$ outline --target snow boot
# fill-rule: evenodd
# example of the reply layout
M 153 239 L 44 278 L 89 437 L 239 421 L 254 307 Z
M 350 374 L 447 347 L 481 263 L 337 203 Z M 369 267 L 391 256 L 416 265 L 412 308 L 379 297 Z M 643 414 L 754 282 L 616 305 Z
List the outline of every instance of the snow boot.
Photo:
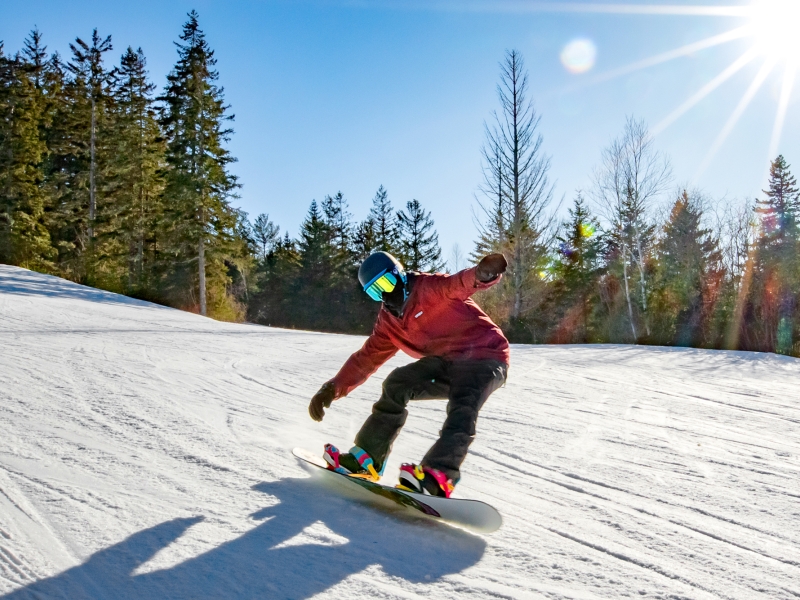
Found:
M 331 444 L 325 444 L 323 457 L 328 465 L 328 469 L 348 476 L 362 478 L 375 482 L 379 480 L 382 473 L 376 470 L 372 458 L 364 450 L 355 445 L 348 453 L 340 453 L 338 449 Z
M 440 470 L 414 464 L 403 463 L 400 468 L 399 483 L 398 488 L 422 494 L 449 498 L 454 490 L 454 482 L 450 479 Z

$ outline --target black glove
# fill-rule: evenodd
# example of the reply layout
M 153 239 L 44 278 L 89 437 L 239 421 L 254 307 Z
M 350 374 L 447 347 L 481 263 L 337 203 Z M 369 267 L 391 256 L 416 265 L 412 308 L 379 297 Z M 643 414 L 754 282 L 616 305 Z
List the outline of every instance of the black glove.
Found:
M 476 272 L 476 279 L 483 283 L 487 283 L 493 281 L 501 274 L 505 272 L 507 267 L 507 262 L 504 256 L 499 253 L 494 253 L 486 256 L 479 262 Z
M 325 413 L 324 408 L 329 408 L 335 397 L 336 391 L 333 381 L 329 381 L 325 383 L 313 397 L 309 405 L 309 413 L 312 419 L 316 421 L 322 421 Z

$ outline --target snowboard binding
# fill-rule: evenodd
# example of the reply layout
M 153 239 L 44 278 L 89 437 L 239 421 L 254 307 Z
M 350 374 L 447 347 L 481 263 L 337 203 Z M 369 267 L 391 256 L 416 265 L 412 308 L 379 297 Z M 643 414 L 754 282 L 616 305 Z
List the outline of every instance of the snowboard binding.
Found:
M 383 469 L 379 472 L 375 469 L 374 462 L 367 452 L 355 445 L 348 453 L 341 453 L 336 447 L 331 444 L 326 444 L 324 448 L 323 458 L 327 464 L 328 469 L 351 477 L 362 478 L 374 482 L 378 482 L 382 474 Z
M 415 464 L 403 463 L 400 468 L 399 481 L 398 488 L 404 490 L 426 495 L 450 498 L 455 486 L 454 482 L 450 479 L 440 470 Z

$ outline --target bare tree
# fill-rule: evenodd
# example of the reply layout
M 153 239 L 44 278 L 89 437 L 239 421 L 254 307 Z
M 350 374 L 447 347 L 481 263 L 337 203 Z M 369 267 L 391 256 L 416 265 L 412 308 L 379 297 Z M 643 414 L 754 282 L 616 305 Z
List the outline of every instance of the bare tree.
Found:
M 655 150 L 652 139 L 644 122 L 628 117 L 622 136 L 614 140 L 603 152 L 601 165 L 594 173 L 594 195 L 601 213 L 606 219 L 612 238 L 617 245 L 623 270 L 623 281 L 631 330 L 634 340 L 638 339 L 633 307 L 632 274 L 638 271 L 639 303 L 644 317 L 645 333 L 650 334 L 647 318 L 647 284 L 646 261 L 652 246 L 655 228 L 651 217 L 656 200 L 668 187 L 672 178 L 671 168 L 668 159 Z
M 728 276 L 738 288 L 745 271 L 748 257 L 754 245 L 757 231 L 757 223 L 752 203 L 744 202 L 729 201 L 722 199 L 714 210 L 716 219 L 714 226 L 715 234 L 720 241 L 720 245 L 724 267 Z
M 452 273 L 456 273 L 464 268 L 465 258 L 463 253 L 458 243 L 454 243 L 451 250 L 451 255 L 449 263 L 449 271 Z
M 724 347 L 730 349 L 738 349 L 742 321 L 753 275 L 755 248 L 759 226 L 754 210 L 755 206 L 748 201 L 742 202 L 730 202 L 723 199 L 717 206 L 716 214 L 715 235 L 719 238 L 723 267 L 736 298 L 732 317 L 729 324 Z
M 501 108 L 500 113 L 495 113 L 493 123 L 485 128 L 486 140 L 482 150 L 484 162 L 484 182 L 480 189 L 484 198 L 479 204 L 486 219 L 480 226 L 481 235 L 476 248 L 476 255 L 491 251 L 503 251 L 508 261 L 509 317 L 517 319 L 538 302 L 536 289 L 540 281 L 538 274 L 553 236 L 553 217 L 545 212 L 553 197 L 553 187 L 547 179 L 551 161 L 542 151 L 542 137 L 539 131 L 540 118 L 528 96 L 528 80 L 521 54 L 516 49 L 507 52 L 501 67 L 501 74 L 498 92 Z

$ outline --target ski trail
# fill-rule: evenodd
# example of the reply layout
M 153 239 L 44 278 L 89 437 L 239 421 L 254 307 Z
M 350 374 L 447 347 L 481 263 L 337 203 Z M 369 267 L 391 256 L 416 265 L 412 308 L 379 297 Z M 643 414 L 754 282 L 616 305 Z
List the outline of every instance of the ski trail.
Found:
M 489 502 L 503 513 L 504 527 L 485 538 L 397 519 L 334 496 L 311 481 L 290 454 L 291 447 L 319 448 L 327 440 L 347 447 L 371 408 L 389 371 L 411 360 L 399 355 L 347 398 L 335 402 L 319 425 L 307 418 L 308 399 L 363 342 L 363 338 L 220 323 L 0 264 L 0 599 L 71 597 L 130 599 L 147 597 L 438 598 L 679 598 L 768 600 L 800 597 L 800 515 L 799 360 L 764 354 L 627 346 L 514 346 L 508 384 L 487 401 L 456 494 Z M 411 402 L 408 421 L 391 454 L 383 480 L 390 484 L 401 461 L 418 461 L 436 437 L 445 413 L 445 401 Z

